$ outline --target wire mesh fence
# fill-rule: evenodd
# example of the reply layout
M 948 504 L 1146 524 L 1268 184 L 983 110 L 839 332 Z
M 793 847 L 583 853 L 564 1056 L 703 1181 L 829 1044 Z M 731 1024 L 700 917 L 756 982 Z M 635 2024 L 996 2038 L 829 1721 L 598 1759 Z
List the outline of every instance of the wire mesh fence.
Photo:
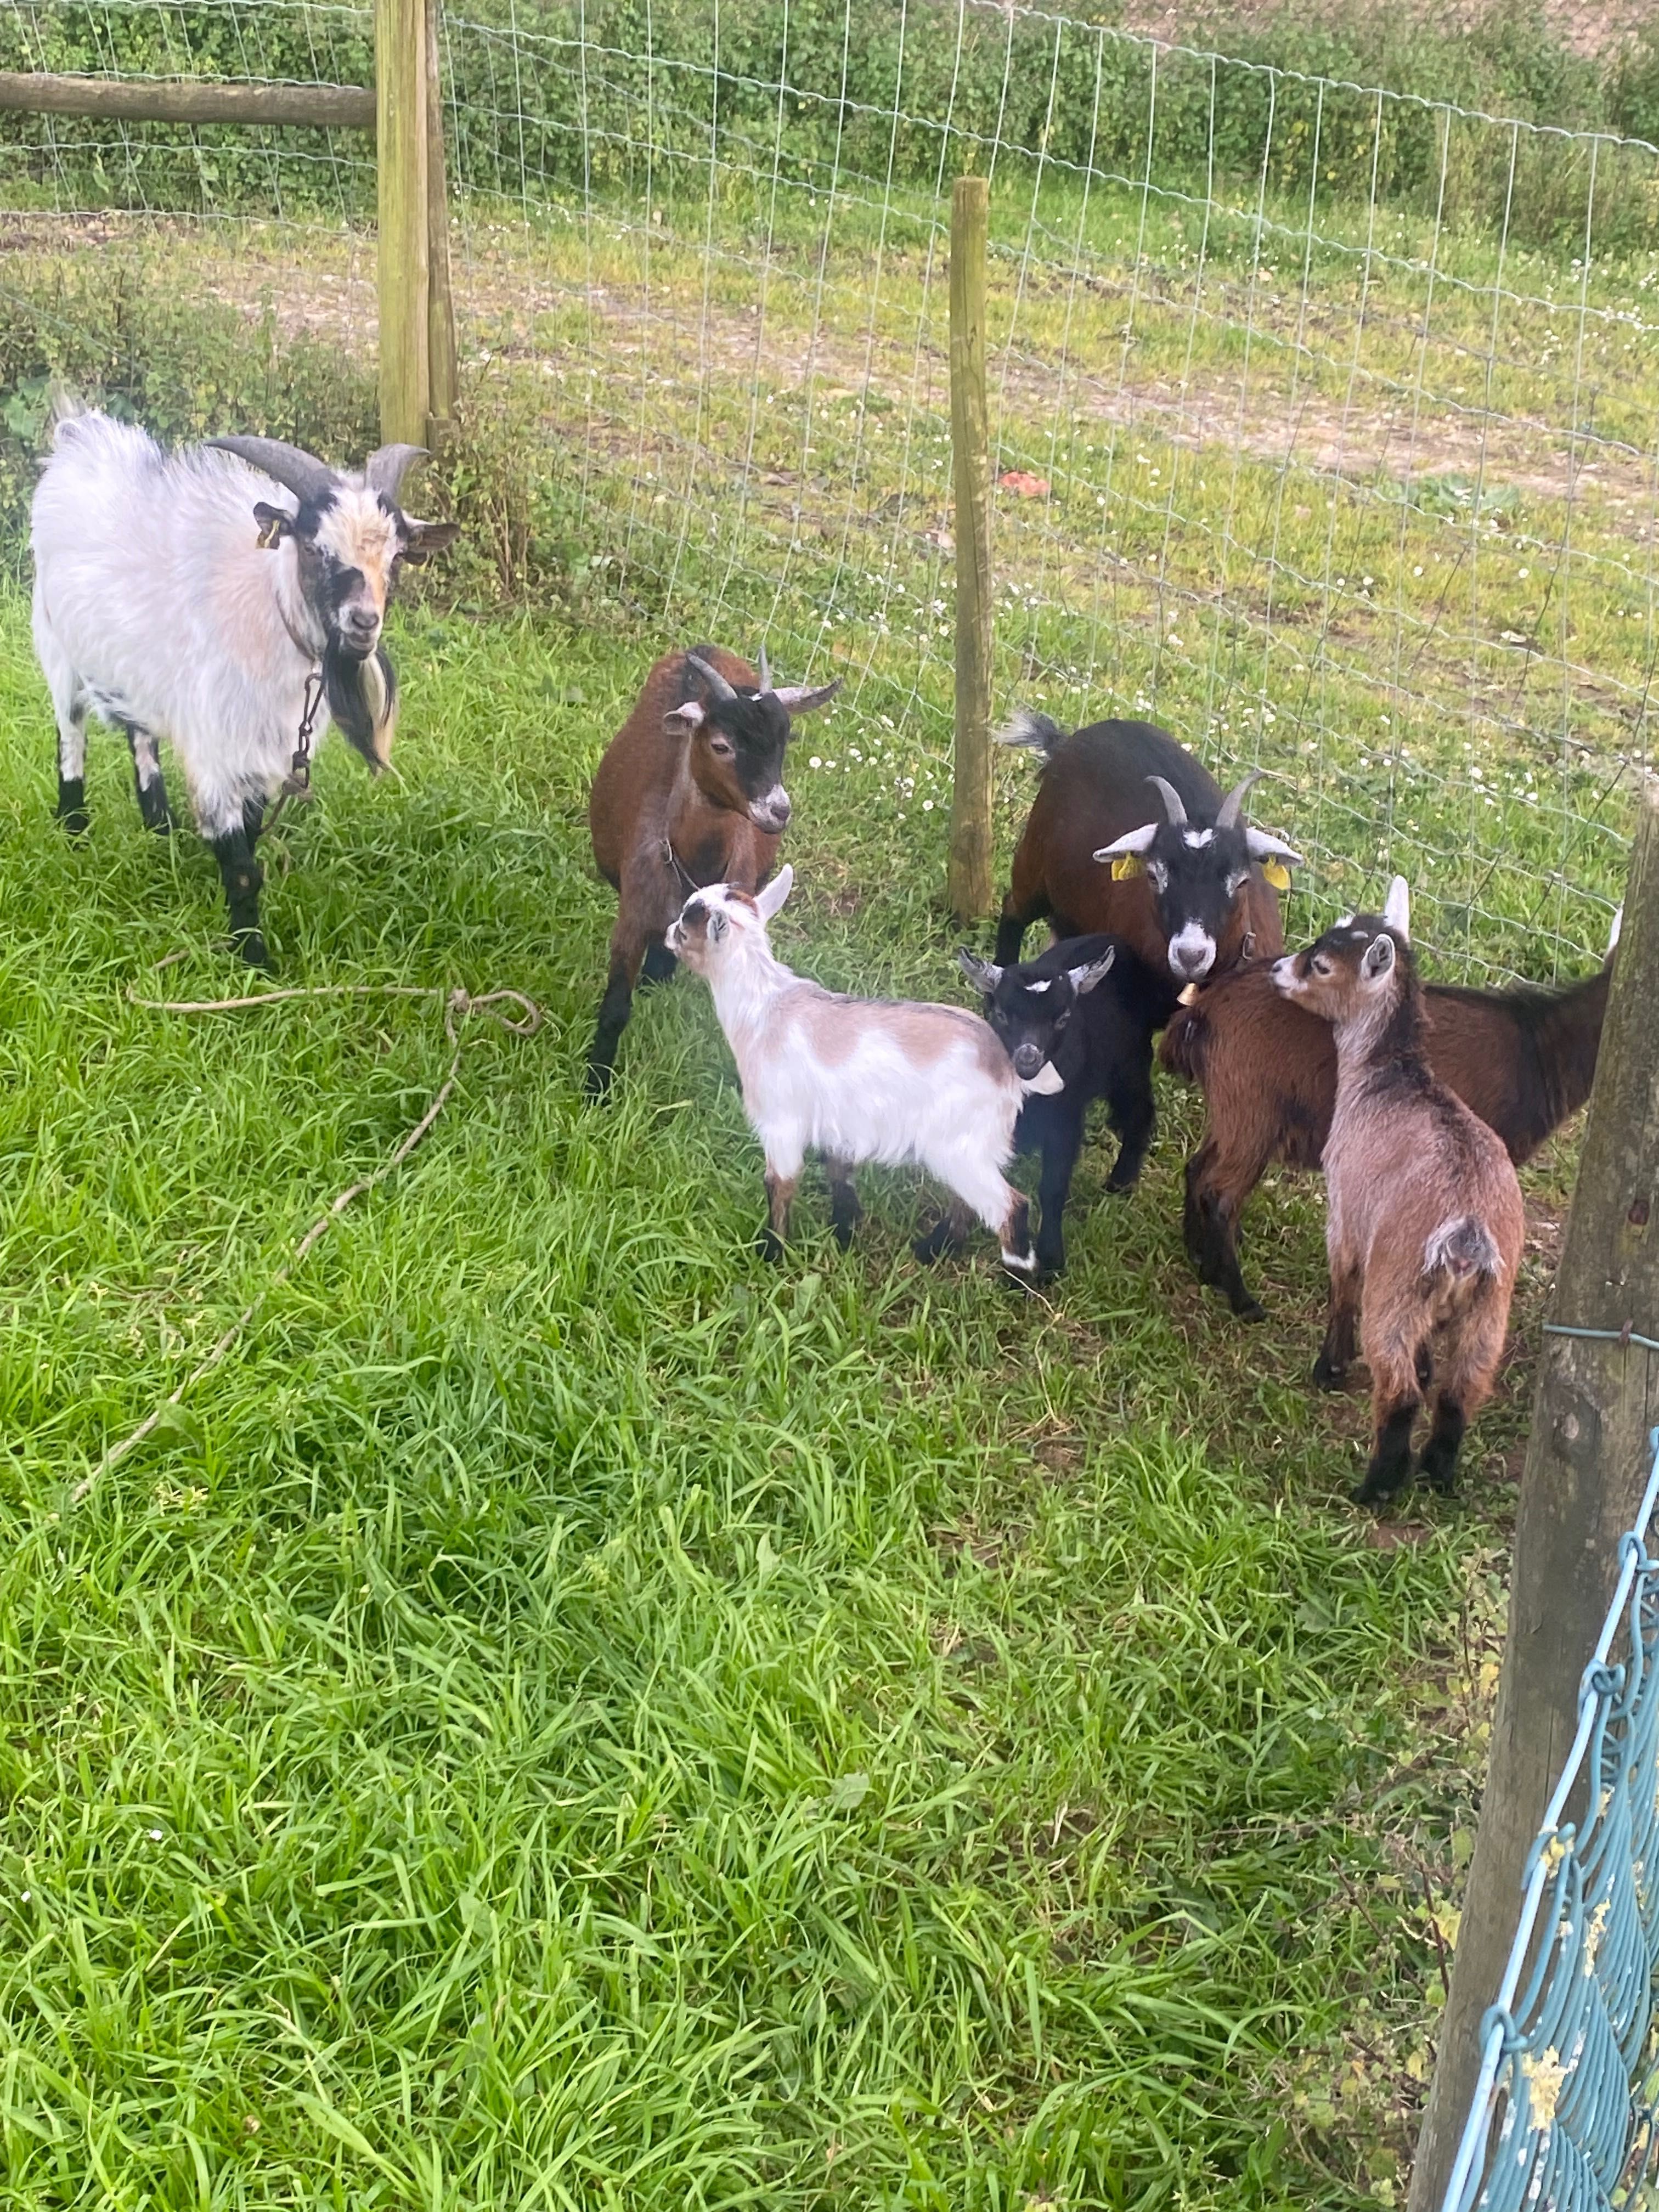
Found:
M 525 462 L 522 575 L 556 575 L 569 604 L 648 629 L 648 649 L 692 632 L 770 654 L 793 675 L 843 671 L 853 704 L 796 784 L 924 824 L 947 799 L 952 646 L 946 258 L 951 179 L 968 168 L 990 176 L 999 706 L 1040 706 L 1068 725 L 1112 713 L 1164 721 L 1229 781 L 1261 767 L 1255 807 L 1311 856 L 1293 927 L 1362 900 L 1401 867 L 1442 973 L 1548 975 L 1599 956 L 1623 874 L 1627 788 L 1650 748 L 1659 487 L 1659 152 L 1245 63 L 1018 7 L 813 0 L 757 10 L 576 4 L 496 13 L 481 3 L 447 14 L 445 53 L 465 392 L 475 421 L 497 409 Z M 364 148 L 268 146 L 220 189 L 201 133 L 29 127 L 0 142 L 0 191 L 38 212 L 1 281 L 52 313 L 48 277 L 88 229 L 113 252 L 136 222 L 152 251 L 146 284 L 191 284 L 270 329 L 360 359 L 372 324 Z M 118 3 L 94 9 L 121 69 L 120 27 L 199 17 L 222 28 L 221 64 L 296 71 L 301 33 L 319 73 L 362 77 L 366 9 Z M 1030 789 L 1016 761 L 1000 770 L 1000 822 L 1012 834 Z M 276 428 L 306 427 L 268 379 Z
M 1607 2212 L 1611 2205 L 1648 2203 L 1659 2094 L 1652 2045 L 1655 1962 L 1659 1960 L 1659 1893 L 1647 1877 L 1659 1828 L 1659 1568 L 1649 1547 L 1653 1512 L 1659 1503 L 1659 1430 L 1655 1430 L 1653 1469 L 1634 1526 L 1622 1540 L 1620 1579 L 1581 1686 L 1577 1730 L 1528 1860 L 1522 1915 L 1502 1983 L 1484 2023 L 1483 2065 L 1444 2203 L 1444 2212 L 1514 2212 L 1537 2205 L 1561 2212 Z M 1577 1822 L 1567 1820 L 1568 1808 L 1583 1801 Z

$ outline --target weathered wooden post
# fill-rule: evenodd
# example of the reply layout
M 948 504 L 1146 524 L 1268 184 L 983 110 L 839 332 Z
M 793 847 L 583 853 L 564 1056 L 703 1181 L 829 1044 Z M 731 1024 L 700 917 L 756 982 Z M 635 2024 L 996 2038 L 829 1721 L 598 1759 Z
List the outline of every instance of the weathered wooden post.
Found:
M 948 893 L 953 913 L 963 921 L 989 913 L 993 901 L 990 749 L 993 632 L 988 425 L 986 380 L 986 325 L 988 184 L 982 177 L 957 178 L 953 187 L 950 283 L 950 346 L 956 572 L 955 641 L 955 735 Z
M 1652 1462 L 1648 1435 L 1656 1418 L 1651 1355 L 1620 1343 L 1546 1332 L 1517 1511 L 1506 1637 L 1486 1782 L 1432 2082 L 1413 2174 L 1409 2212 L 1439 2212 L 1480 2067 L 1481 2014 L 1494 1997 L 1518 1921 L 1524 1863 L 1576 1729 L 1578 1687 L 1620 1569 L 1620 1539 L 1632 1520 Z M 1643 789 L 1619 949 L 1576 1185 L 1549 1315 L 1559 1327 L 1659 1334 L 1659 1024 L 1652 1012 L 1659 980 L 1659 781 Z
M 378 216 L 378 295 L 381 439 L 427 445 L 430 408 L 429 337 L 428 167 L 427 112 L 427 0 L 375 0 Z
M 442 0 L 426 0 L 426 112 L 428 271 L 428 355 L 430 430 L 427 441 L 434 453 L 441 451 L 453 431 L 458 394 L 458 362 L 451 276 L 444 108 L 439 25 Z

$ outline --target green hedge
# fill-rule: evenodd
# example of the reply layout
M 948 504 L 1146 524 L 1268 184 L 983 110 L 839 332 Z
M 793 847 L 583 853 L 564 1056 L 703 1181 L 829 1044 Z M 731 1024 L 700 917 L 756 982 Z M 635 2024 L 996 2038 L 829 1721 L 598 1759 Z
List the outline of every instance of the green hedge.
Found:
M 1032 155 L 1135 177 L 1144 170 L 1154 53 L 1147 43 L 1101 30 L 1106 10 L 1073 7 L 1066 21 L 915 0 L 902 16 L 896 0 L 728 0 L 719 17 L 701 0 L 521 0 L 509 33 L 501 0 L 479 0 L 449 17 L 455 173 L 462 185 L 519 198 L 563 198 L 589 179 L 605 190 L 706 173 L 712 138 L 735 191 L 747 172 L 812 184 L 839 173 L 925 188 L 940 171 Z M 1270 188 L 1305 194 L 1317 153 L 1321 197 L 1365 201 L 1375 180 L 1384 200 L 1422 210 L 1437 201 L 1443 160 L 1452 220 L 1496 222 L 1510 195 L 1508 131 L 1422 104 L 1443 100 L 1528 121 L 1659 134 L 1659 28 L 1603 70 L 1569 52 L 1536 13 L 1499 5 L 1476 31 L 1455 38 L 1395 21 L 1385 9 L 1310 25 L 1290 13 L 1231 34 L 1231 61 L 1166 52 L 1158 58 L 1154 176 L 1170 184 L 1201 179 L 1209 162 L 1230 182 L 1258 175 L 1271 117 Z M 99 204 L 362 213 L 373 191 L 367 148 L 348 136 L 106 125 L 11 116 L 0 118 L 0 191 Z M 368 81 L 373 64 L 368 11 L 279 0 L 257 6 L 185 0 L 162 9 L 25 0 L 0 14 L 0 66 Z M 1589 160 L 1586 147 L 1522 136 L 1510 208 L 1511 231 L 1531 244 L 1565 243 L 1582 234 Z M 1598 249 L 1659 245 L 1659 168 L 1650 152 L 1603 149 L 1597 159 Z M 1383 101 L 1341 81 L 1391 87 Z

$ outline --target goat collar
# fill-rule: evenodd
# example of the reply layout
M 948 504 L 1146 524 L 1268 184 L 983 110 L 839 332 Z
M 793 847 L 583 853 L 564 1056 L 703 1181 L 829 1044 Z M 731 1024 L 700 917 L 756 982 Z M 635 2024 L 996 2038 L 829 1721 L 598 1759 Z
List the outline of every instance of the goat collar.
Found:
M 662 850 L 665 860 L 679 879 L 688 896 L 707 887 L 696 880 L 684 865 L 675 850 L 670 836 L 665 834 L 662 840 Z

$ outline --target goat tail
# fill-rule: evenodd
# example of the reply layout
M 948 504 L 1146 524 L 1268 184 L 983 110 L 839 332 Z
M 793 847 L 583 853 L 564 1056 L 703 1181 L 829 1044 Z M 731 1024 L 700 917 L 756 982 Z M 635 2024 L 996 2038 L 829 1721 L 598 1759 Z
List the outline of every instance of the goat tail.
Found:
M 1024 709 L 1017 711 L 1007 724 L 994 733 L 994 742 L 1005 747 L 1035 750 L 1042 754 L 1046 763 L 1072 733 L 1063 731 L 1051 718 L 1040 713 Z
M 1499 1278 L 1504 1270 L 1502 1256 L 1487 1225 L 1475 1216 L 1465 1214 L 1446 1218 L 1428 1237 L 1424 1249 L 1423 1268 L 1425 1279 L 1449 1278 L 1452 1284 L 1462 1285 L 1480 1278 Z

